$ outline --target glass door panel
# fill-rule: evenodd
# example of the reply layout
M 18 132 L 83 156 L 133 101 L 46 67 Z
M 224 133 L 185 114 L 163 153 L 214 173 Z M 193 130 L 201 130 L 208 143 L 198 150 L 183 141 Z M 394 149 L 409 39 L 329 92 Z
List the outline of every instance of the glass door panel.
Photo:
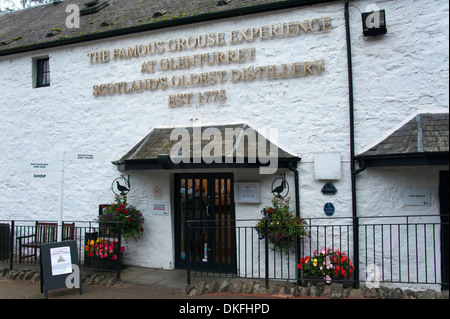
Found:
M 175 204 L 176 214 L 175 227 L 176 267 L 186 268 L 187 256 L 190 256 L 191 268 L 211 271 L 218 271 L 235 272 L 236 267 L 235 252 L 235 246 L 234 213 L 233 180 L 232 174 L 177 174 L 175 178 Z M 190 242 L 190 250 L 188 251 L 188 235 Z M 186 221 L 189 221 L 189 229 L 186 228 Z

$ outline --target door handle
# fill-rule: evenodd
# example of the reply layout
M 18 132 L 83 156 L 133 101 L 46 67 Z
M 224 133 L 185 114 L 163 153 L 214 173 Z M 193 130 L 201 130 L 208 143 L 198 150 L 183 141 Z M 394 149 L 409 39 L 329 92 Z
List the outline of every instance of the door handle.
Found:
M 209 217 L 210 217 L 209 206 L 208 204 L 206 207 L 206 216 Z

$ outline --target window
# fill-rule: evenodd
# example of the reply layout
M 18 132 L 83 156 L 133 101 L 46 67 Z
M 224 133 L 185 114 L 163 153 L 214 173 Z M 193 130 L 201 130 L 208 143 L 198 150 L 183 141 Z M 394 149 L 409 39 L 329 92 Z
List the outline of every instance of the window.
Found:
M 50 58 L 47 57 L 43 58 L 36 58 L 34 61 L 34 70 L 33 74 L 35 77 L 35 82 L 34 80 L 35 85 L 32 87 L 45 87 L 50 86 L 50 74 L 49 59 Z

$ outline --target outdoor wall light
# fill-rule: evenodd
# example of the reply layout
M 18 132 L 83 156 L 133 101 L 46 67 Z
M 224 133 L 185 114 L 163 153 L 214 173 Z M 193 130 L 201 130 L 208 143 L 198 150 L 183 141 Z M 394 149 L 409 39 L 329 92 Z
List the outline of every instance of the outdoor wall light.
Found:
M 163 169 L 172 169 L 174 166 L 174 164 L 170 157 L 170 155 L 166 154 L 158 154 L 157 157 L 158 157 L 158 161 Z
M 375 36 L 383 34 L 386 34 L 387 30 L 386 27 L 385 14 L 385 10 L 379 10 L 377 11 L 362 13 L 363 35 L 366 36 Z

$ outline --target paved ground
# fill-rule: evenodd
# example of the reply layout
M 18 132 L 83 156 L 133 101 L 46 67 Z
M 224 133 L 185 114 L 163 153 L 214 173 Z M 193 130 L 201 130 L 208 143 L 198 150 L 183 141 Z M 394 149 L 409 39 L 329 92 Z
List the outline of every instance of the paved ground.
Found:
M 255 295 L 223 293 L 207 294 L 201 296 L 191 297 L 187 296 L 184 290 L 186 286 L 186 271 L 182 270 L 164 270 L 139 267 L 128 267 L 121 272 L 121 282 L 117 283 L 111 287 L 98 284 L 89 285 L 85 284 L 82 285 L 82 294 L 80 295 L 78 289 L 65 289 L 50 290 L 48 293 L 50 299 L 161 299 L 246 299 L 250 298 L 254 299 L 258 298 L 265 299 L 276 298 L 275 296 L 265 295 Z M 27 281 L 18 279 L 14 280 L 4 278 L 0 278 L 0 299 L 44 299 L 44 295 L 40 291 L 40 284 L 35 282 Z M 195 285 L 205 278 L 197 277 L 192 277 L 191 284 Z
M 124 315 L 123 309 L 130 316 L 140 316 L 143 309 L 148 315 L 158 310 L 158 315 L 167 318 L 197 317 L 232 318 L 242 314 L 247 318 L 251 317 L 278 318 L 282 315 L 294 314 L 311 317 L 323 314 L 338 314 L 353 309 L 349 303 L 349 299 L 335 299 L 311 297 L 294 298 L 293 296 L 285 297 L 263 294 L 241 294 L 223 293 L 205 294 L 193 297 L 186 295 L 185 291 L 186 283 L 186 272 L 182 270 L 161 270 L 139 267 L 128 267 L 121 272 L 121 281 L 110 287 L 100 284 L 82 284 L 83 292 L 80 296 L 78 289 L 61 289 L 49 291 L 49 300 L 68 301 L 74 299 L 90 299 L 90 306 L 78 305 L 71 303 L 64 307 L 38 307 L 24 303 L 24 299 L 44 300 L 44 295 L 40 293 L 40 283 L 26 280 L 0 278 L 0 304 L 3 309 L 13 308 L 24 316 L 27 312 L 34 315 L 38 312 L 64 311 L 61 315 L 71 315 L 83 313 L 91 317 L 95 314 L 110 316 Z M 379 305 L 375 299 L 366 299 L 367 306 L 362 299 L 358 299 L 357 304 L 372 313 L 380 312 L 385 316 L 386 307 L 385 300 Z M 405 307 L 401 307 L 401 314 L 407 314 L 416 316 L 422 303 L 416 301 Z M 132 303 L 138 306 L 128 307 L 129 303 L 123 303 L 118 299 L 141 299 Z M 191 282 L 194 286 L 206 278 L 193 277 Z M 431 307 L 436 308 L 449 305 L 441 302 Z M 389 309 L 394 309 L 395 304 L 388 305 Z M 390 300 L 390 302 L 398 302 L 400 300 Z M 319 305 L 318 299 L 323 299 Z

